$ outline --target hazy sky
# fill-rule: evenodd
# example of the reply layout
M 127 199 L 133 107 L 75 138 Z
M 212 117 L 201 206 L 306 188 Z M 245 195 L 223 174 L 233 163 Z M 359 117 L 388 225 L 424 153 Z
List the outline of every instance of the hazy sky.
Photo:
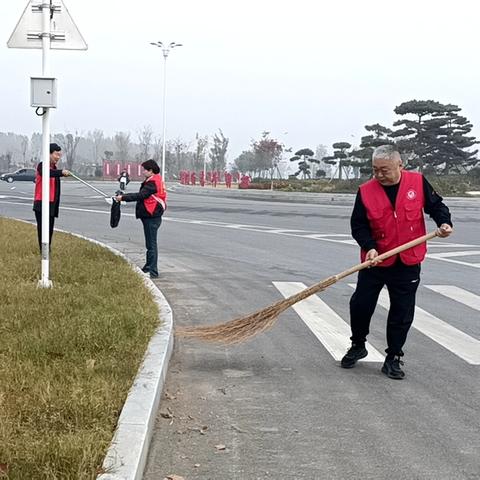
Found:
M 365 124 L 380 123 L 390 127 L 395 117 L 392 109 L 401 102 L 416 98 L 458 104 L 474 126 L 474 134 L 480 138 L 480 58 L 479 5 L 471 0 L 404 0 L 400 2 L 369 0 L 294 1 L 246 0 L 239 2 L 212 0 L 135 0 L 65 0 L 66 5 L 90 48 L 86 51 L 52 51 L 51 72 L 59 81 L 59 108 L 52 114 L 52 131 L 86 131 L 98 128 L 111 135 L 118 131 L 131 131 L 133 139 L 144 125 L 151 125 L 156 132 L 162 132 L 163 57 L 160 49 L 149 45 L 150 41 L 179 42 L 185 45 L 172 51 L 167 61 L 167 140 L 179 137 L 193 142 L 196 133 L 212 135 L 219 127 L 230 140 L 228 158 L 232 160 L 265 130 L 294 149 L 342 141 L 358 144 Z M 6 44 L 28 0 L 2 0 L 0 27 L 0 86 L 2 105 L 0 130 L 29 134 L 41 130 L 41 121 L 29 104 L 29 77 L 41 74 L 41 50 L 8 49 Z

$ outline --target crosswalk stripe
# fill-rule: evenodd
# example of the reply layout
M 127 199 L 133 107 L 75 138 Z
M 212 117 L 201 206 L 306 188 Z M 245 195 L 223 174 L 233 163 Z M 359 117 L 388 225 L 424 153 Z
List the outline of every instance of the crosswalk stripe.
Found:
M 446 285 L 425 285 L 425 287 L 436 292 L 478 311 L 480 311 L 480 296 L 474 294 L 466 290 L 456 286 Z
M 470 364 L 475 365 L 480 365 L 480 341 L 468 335 L 419 307 L 415 307 L 415 318 L 412 326 L 416 329 Z M 390 302 L 387 291 L 384 289 L 380 292 L 379 303 L 382 307 L 388 310 L 390 306 Z M 354 289 L 356 284 L 348 284 Z
M 349 325 L 333 310 L 317 296 L 314 295 L 292 306 L 303 321 L 329 352 L 335 360 L 339 361 L 344 355 L 346 351 L 350 346 L 350 339 L 351 334 Z M 306 288 L 305 284 L 298 282 L 272 282 L 279 291 L 286 298 Z M 368 356 L 361 361 L 374 362 L 383 362 L 384 356 L 377 350 L 367 343 Z
M 451 257 L 464 257 L 462 258 L 473 256 L 480 256 L 480 250 L 471 250 L 469 251 L 442 252 L 440 253 L 428 253 L 427 258 L 463 265 L 476 268 L 480 268 L 480 263 L 474 262 L 468 262 L 461 260 L 455 260 Z

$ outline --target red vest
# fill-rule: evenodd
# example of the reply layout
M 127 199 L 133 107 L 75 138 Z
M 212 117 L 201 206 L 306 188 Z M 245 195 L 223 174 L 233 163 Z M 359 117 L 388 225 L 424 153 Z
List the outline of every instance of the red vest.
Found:
M 145 208 L 150 215 L 154 215 L 153 214 L 157 205 L 160 204 L 165 212 L 166 208 L 166 200 L 167 196 L 162 177 L 158 174 L 154 174 L 145 181 L 155 181 L 156 189 L 156 193 L 143 200 Z
M 42 201 L 42 175 L 38 173 L 38 169 L 36 172 L 35 180 L 34 201 Z M 55 178 L 50 177 L 49 202 L 55 202 L 55 191 L 56 189 Z M 56 169 L 56 165 L 55 167 L 49 166 L 50 169 Z
M 380 254 L 423 235 L 426 233 L 423 211 L 424 203 L 423 178 L 421 174 L 402 170 L 400 183 L 394 209 L 389 198 L 380 183 L 375 178 L 360 186 L 360 193 L 362 202 L 365 207 L 373 238 L 377 245 L 377 250 Z M 407 265 L 413 265 L 418 264 L 424 260 L 427 250 L 426 243 L 422 243 L 399 254 L 402 262 Z M 377 266 L 389 267 L 396 262 L 396 255 L 384 261 Z M 365 262 L 366 252 L 361 250 L 361 260 Z

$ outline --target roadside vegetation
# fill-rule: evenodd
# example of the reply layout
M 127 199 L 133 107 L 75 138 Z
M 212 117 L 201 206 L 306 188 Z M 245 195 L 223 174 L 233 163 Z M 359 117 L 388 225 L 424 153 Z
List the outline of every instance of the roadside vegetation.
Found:
M 303 180 L 294 178 L 286 180 L 273 180 L 273 189 L 277 191 L 298 192 L 331 193 L 356 193 L 360 184 L 366 181 L 366 178 L 345 180 L 330 179 Z M 436 190 L 443 196 L 466 196 L 468 191 L 480 191 L 480 171 L 475 170 L 464 175 L 444 175 L 426 174 L 425 176 Z M 271 181 L 260 178 L 255 178 L 248 188 L 253 189 L 267 190 L 271 189 Z
M 21 222 L 0 218 L 0 413 L 0 479 L 17 480 L 93 479 L 98 473 L 113 434 L 119 414 L 158 321 L 157 308 L 141 279 L 124 260 L 99 246 L 72 236 L 56 232 L 53 240 L 51 266 L 52 289 L 37 288 L 40 266 L 35 227 Z

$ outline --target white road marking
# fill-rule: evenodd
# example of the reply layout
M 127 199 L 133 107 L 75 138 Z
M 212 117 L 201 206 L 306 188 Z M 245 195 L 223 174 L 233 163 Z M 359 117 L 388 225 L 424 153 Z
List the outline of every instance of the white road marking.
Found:
M 480 268 L 480 263 L 457 260 L 452 259 L 451 257 L 461 257 L 476 256 L 480 255 L 480 250 L 471 250 L 469 251 L 442 252 L 441 253 L 427 254 L 427 258 L 432 259 L 468 266 L 476 268 Z
M 442 241 L 433 241 L 428 244 L 429 249 L 430 248 L 434 247 L 447 248 L 476 248 L 480 247 L 480 245 L 468 244 L 451 243 Z
M 350 339 L 351 333 L 349 325 L 332 309 L 316 295 L 314 295 L 292 306 L 303 321 L 317 338 L 324 346 L 334 359 L 338 361 L 344 356 L 351 344 Z M 274 285 L 280 292 L 286 298 L 306 288 L 305 284 L 298 282 L 273 282 Z M 368 356 L 361 361 L 374 362 L 383 362 L 384 356 L 372 346 L 367 344 L 367 348 L 369 352 Z
M 480 296 L 474 294 L 466 290 L 456 286 L 448 285 L 425 285 L 425 287 L 431 290 L 441 294 L 447 297 L 463 304 L 475 310 L 480 311 Z
M 183 218 L 166 217 L 162 218 L 167 221 L 216 227 L 271 234 L 324 241 L 329 242 L 351 245 L 357 247 L 355 240 L 351 239 L 349 234 L 327 234 L 317 233 L 310 231 L 283 229 L 268 226 L 256 225 L 235 224 L 215 221 L 187 219 Z M 480 250 L 472 250 L 474 251 L 451 252 L 429 253 L 426 258 L 453 263 L 475 268 L 480 268 L 480 263 L 469 262 L 448 258 L 454 256 L 471 256 L 480 254 Z M 437 242 L 433 242 L 429 247 L 463 248 L 478 247 L 478 245 L 460 244 L 452 244 Z M 66 209 L 76 211 L 95 213 L 106 213 L 102 211 L 72 207 L 60 207 L 60 209 Z M 0 201 L 0 203 L 19 205 L 28 205 L 26 204 L 4 201 Z M 17 197 L 9 196 L 8 198 L 23 198 L 25 197 Z M 133 216 L 132 214 L 121 214 Z M 31 198 L 25 198 L 27 200 L 31 200 Z
M 412 327 L 419 331 L 471 365 L 480 365 L 480 341 L 472 337 L 419 307 L 415 307 L 415 315 Z M 387 290 L 383 289 L 380 294 L 379 301 L 379 305 L 388 310 L 390 306 L 390 302 Z M 349 284 L 353 289 L 357 286 L 354 284 Z
M 470 250 L 468 251 L 462 251 L 446 252 L 436 253 L 429 256 L 439 259 L 442 258 L 456 257 L 467 256 L 476 255 L 480 255 L 480 250 Z

